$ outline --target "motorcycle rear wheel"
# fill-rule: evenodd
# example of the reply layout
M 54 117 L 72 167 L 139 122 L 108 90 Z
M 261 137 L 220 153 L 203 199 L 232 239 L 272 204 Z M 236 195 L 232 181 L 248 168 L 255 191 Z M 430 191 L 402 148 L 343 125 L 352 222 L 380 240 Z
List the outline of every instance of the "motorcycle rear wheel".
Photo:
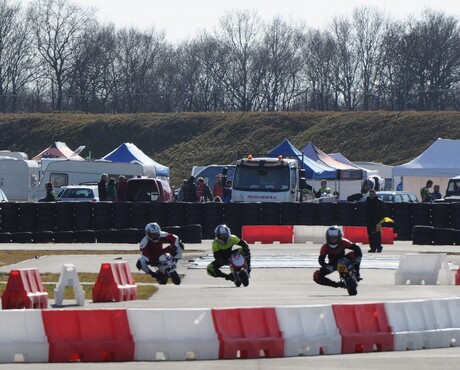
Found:
M 181 283 L 181 279 L 178 273 L 176 272 L 178 271 L 174 271 L 169 274 L 169 275 L 172 281 L 175 285 L 180 285 Z
M 247 287 L 249 284 L 249 277 L 248 273 L 244 270 L 241 270 L 239 273 L 239 278 L 244 287 Z

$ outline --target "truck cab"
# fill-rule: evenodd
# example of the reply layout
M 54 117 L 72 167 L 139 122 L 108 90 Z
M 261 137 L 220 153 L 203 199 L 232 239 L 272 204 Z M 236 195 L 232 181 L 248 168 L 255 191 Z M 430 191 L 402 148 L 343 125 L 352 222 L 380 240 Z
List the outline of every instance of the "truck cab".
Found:
M 458 176 L 451 178 L 448 182 L 448 183 L 444 200 L 447 201 L 451 201 L 460 202 L 460 176 Z
M 304 186 L 305 179 L 302 178 L 298 160 L 291 158 L 284 158 L 280 155 L 278 158 L 268 157 L 261 157 L 253 158 L 250 154 L 247 158 L 239 159 L 236 164 L 232 192 L 232 202 L 299 202 L 301 198 L 301 190 Z

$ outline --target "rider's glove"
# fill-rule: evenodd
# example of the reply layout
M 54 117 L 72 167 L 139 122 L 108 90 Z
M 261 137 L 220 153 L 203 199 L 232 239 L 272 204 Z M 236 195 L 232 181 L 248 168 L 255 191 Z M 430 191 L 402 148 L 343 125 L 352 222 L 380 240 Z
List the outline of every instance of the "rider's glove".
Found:
M 361 257 L 356 257 L 354 261 L 353 261 L 355 265 L 359 265 L 361 261 Z
M 172 256 L 176 256 L 177 254 L 177 247 L 174 245 L 172 245 L 171 248 L 171 254 Z
M 325 267 L 328 272 L 331 273 L 335 271 L 334 267 L 331 265 L 326 265 L 326 267 Z

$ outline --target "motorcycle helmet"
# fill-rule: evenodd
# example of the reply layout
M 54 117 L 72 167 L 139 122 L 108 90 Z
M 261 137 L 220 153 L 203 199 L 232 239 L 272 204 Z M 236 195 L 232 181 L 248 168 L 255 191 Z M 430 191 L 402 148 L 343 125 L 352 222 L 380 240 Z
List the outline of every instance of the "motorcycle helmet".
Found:
M 218 226 L 217 226 L 214 232 L 215 233 L 215 237 L 217 241 L 223 243 L 221 244 L 226 244 L 230 237 L 231 233 L 230 229 L 225 225 L 223 224 Z
M 150 240 L 155 242 L 159 240 L 161 231 L 161 229 L 159 225 L 157 223 L 153 222 L 146 225 L 145 230 L 146 235 L 148 238 Z
M 332 248 L 336 248 L 341 241 L 342 239 L 342 233 L 341 229 L 337 226 L 332 226 L 327 229 L 326 234 L 326 241 L 328 245 Z

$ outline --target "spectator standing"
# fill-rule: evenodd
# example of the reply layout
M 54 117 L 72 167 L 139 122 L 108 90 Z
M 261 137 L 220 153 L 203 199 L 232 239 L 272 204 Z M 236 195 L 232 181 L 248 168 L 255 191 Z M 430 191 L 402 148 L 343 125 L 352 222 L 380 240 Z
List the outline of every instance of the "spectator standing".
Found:
M 107 181 L 108 175 L 106 174 L 102 174 L 101 176 L 101 180 L 99 181 L 98 186 L 99 200 L 102 201 L 106 201 L 107 199 Z
M 436 202 L 435 201 L 442 198 L 442 194 L 440 192 L 440 186 L 438 185 L 434 185 L 433 190 L 434 190 L 432 194 L 432 202 Z
M 213 197 L 210 189 L 203 177 L 199 177 L 197 180 L 198 185 L 197 190 L 198 201 L 201 202 L 213 201 Z
M 110 178 L 107 185 L 107 191 L 106 200 L 109 201 L 115 201 L 116 197 L 116 193 L 115 180 L 114 178 Z
M 430 189 L 433 185 L 433 181 L 432 180 L 428 180 L 425 187 L 421 188 L 420 193 L 422 202 L 431 202 L 432 198 L 432 193 L 430 193 Z
M 121 175 L 120 175 L 118 179 L 118 181 L 116 185 L 116 200 L 119 201 L 125 201 L 126 197 L 127 184 L 127 180 L 125 176 Z
M 374 189 L 369 189 L 369 196 L 365 203 L 366 217 L 366 223 L 369 240 L 370 250 L 367 252 L 372 253 L 382 253 L 381 233 L 381 229 L 382 228 L 378 227 L 385 216 L 385 204 L 378 198 Z
M 321 179 L 321 186 L 319 190 L 315 193 L 316 198 L 319 198 L 326 195 L 330 195 L 331 193 L 331 189 L 327 186 L 327 182 L 324 178 L 322 181 Z
M 229 203 L 231 202 L 232 192 L 232 181 L 227 179 L 225 187 L 224 186 L 223 191 L 222 202 L 225 203 Z
M 217 197 L 223 198 L 222 197 L 222 193 L 224 185 L 224 183 L 222 183 L 224 176 L 223 174 L 219 174 L 217 175 L 216 176 L 216 180 L 214 185 L 212 194 L 214 198 Z
M 403 177 L 401 177 L 400 180 L 399 184 L 396 187 L 396 191 L 403 191 Z
M 196 202 L 198 201 L 197 188 L 194 182 L 195 181 L 195 177 L 194 176 L 190 176 L 190 177 L 183 186 L 183 200 L 186 202 Z
M 56 201 L 56 199 L 54 193 L 54 189 L 52 183 L 49 182 L 45 184 L 46 195 L 45 197 L 40 199 L 39 202 L 51 202 Z

